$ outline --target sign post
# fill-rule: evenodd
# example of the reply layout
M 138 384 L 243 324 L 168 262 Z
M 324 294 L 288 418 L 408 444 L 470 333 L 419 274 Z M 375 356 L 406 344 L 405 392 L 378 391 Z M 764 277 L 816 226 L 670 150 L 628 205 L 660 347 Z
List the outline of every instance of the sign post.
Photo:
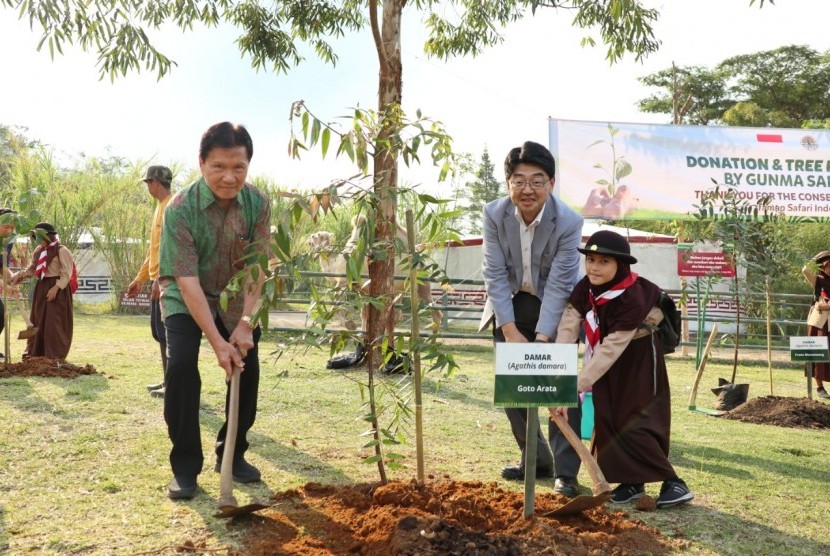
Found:
M 524 516 L 529 519 L 534 513 L 537 437 L 539 424 L 538 407 L 576 407 L 578 403 L 577 382 L 577 344 L 525 343 L 506 343 L 498 342 L 496 348 L 494 403 L 496 407 L 527 408 L 526 446 L 524 451 L 525 487 Z
M 798 361 L 805 362 L 805 374 L 807 382 L 807 388 L 808 398 L 812 400 L 812 372 L 814 363 L 819 362 L 830 362 L 830 351 L 828 348 L 828 336 L 797 336 L 795 337 L 790 337 L 790 349 L 791 361 Z
M 700 288 L 700 278 L 733 278 L 736 274 L 735 265 L 719 245 L 696 245 L 688 243 L 678 243 L 677 248 L 677 273 L 681 278 L 691 277 L 695 278 L 697 324 L 696 339 L 696 366 L 700 367 L 704 347 L 703 340 L 706 322 L 706 312 L 711 284 L 707 282 L 705 295 L 701 301 Z

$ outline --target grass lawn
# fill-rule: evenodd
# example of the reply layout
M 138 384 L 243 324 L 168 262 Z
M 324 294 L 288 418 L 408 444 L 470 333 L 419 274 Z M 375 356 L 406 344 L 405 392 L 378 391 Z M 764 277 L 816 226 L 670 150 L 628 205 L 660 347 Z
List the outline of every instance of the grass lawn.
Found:
M 245 529 L 213 517 L 220 479 L 213 471 L 213 440 L 222 420 L 224 377 L 207 344 L 203 343 L 201 420 L 206 465 L 195 500 L 175 503 L 166 497 L 169 446 L 160 400 L 149 396 L 144 385 L 160 380 L 159 346 L 151 339 L 147 317 L 76 314 L 74 344 L 68 360 L 76 365 L 93 364 L 101 374 L 71 380 L 47 378 L 0 379 L 0 552 L 15 554 L 168 554 L 189 541 L 204 552 L 234 545 Z M 723 420 L 687 410 L 695 362 L 672 355 L 669 361 L 674 407 L 671 462 L 697 495 L 691 506 L 633 515 L 669 535 L 685 538 L 691 545 L 685 554 L 830 555 L 828 455 L 830 432 L 780 428 Z M 240 504 L 310 482 L 349 483 L 377 481 L 377 468 L 360 462 L 366 455 L 359 387 L 362 373 L 325 370 L 326 353 L 305 352 L 275 360 L 264 355 L 258 419 L 250 436 L 249 460 L 262 470 L 264 481 L 256 485 L 234 485 Z M 452 347 L 461 368 L 454 378 L 439 385 L 435 377 L 427 376 L 424 389 L 425 466 L 429 477 L 500 482 L 505 487 L 521 491 L 522 485 L 500 480 L 500 467 L 517 461 L 518 453 L 502 410 L 493 407 L 492 348 L 480 342 Z M 805 382 L 802 371 L 783 361 L 773 371 L 776 396 L 804 396 Z M 747 362 L 738 370 L 738 382 L 750 382 L 750 397 L 769 395 L 766 364 Z M 697 407 L 713 407 L 717 376 L 731 377 L 730 365 L 711 361 L 701 384 Z M 398 451 L 408 456 L 409 469 L 389 472 L 392 479 L 409 480 L 415 476 L 414 439 Z M 277 335 L 268 333 L 261 344 L 263 355 L 277 343 Z M 23 343 L 12 339 L 13 361 L 18 361 Z M 537 484 L 539 493 L 552 488 L 552 479 Z M 582 471 L 579 482 L 590 485 L 588 474 Z M 12 321 L 12 338 L 23 325 Z M 656 497 L 659 484 L 646 487 Z

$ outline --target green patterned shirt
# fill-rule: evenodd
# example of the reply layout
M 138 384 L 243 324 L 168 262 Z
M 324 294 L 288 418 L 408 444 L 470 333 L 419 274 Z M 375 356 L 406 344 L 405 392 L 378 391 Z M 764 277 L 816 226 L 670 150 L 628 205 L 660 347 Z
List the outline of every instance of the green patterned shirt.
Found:
M 242 315 L 244 301 L 242 293 L 229 297 L 226 313 L 219 305 L 220 295 L 234 275 L 250 263 L 240 259 L 252 252 L 267 254 L 270 234 L 270 203 L 265 194 L 251 184 L 246 183 L 227 211 L 223 210 L 216 201 L 203 178 L 174 195 L 165 210 L 159 257 L 160 300 L 163 318 L 176 314 L 189 313 L 175 277 L 198 277 L 214 319 L 218 313 L 229 333 L 233 331 Z

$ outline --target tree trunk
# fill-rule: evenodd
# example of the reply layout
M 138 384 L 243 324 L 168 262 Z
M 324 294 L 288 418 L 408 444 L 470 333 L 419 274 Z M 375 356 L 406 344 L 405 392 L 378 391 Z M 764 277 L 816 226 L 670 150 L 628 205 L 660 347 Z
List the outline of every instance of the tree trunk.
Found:
M 388 138 L 396 133 L 400 127 L 398 112 L 402 97 L 401 28 L 401 17 L 405 0 L 385 0 L 383 4 L 380 34 L 375 36 L 379 59 L 378 109 L 382 124 L 377 140 L 378 149 L 373 159 L 374 189 L 380 200 L 376 217 L 375 237 L 377 248 L 372 250 L 372 255 L 368 267 L 370 282 L 370 295 L 384 298 L 383 308 L 379 310 L 371 305 L 368 310 L 366 341 L 368 352 L 367 364 L 374 368 L 380 361 L 380 346 L 385 333 L 392 345 L 394 326 L 394 315 L 393 306 L 396 214 L 396 194 L 398 174 L 397 154 L 384 148 Z
M 372 0 L 369 7 L 373 34 L 379 59 L 378 111 L 381 125 L 376 142 L 376 149 L 373 160 L 374 190 L 380 200 L 375 217 L 376 228 L 368 268 L 370 282 L 369 291 L 371 296 L 383 298 L 383 307 L 379 310 L 372 305 L 368 305 L 365 342 L 367 351 L 368 387 L 370 398 L 370 411 L 375 443 L 375 451 L 381 484 L 387 483 L 380 430 L 374 393 L 374 374 L 380 362 L 380 349 L 385 331 L 389 339 L 389 345 L 393 347 L 394 318 L 393 299 L 394 283 L 396 195 L 398 173 L 397 154 L 388 150 L 388 138 L 397 133 L 400 126 L 399 109 L 402 96 L 401 29 L 401 18 L 405 0 L 384 0 L 382 11 L 382 24 L 377 23 L 377 0 Z

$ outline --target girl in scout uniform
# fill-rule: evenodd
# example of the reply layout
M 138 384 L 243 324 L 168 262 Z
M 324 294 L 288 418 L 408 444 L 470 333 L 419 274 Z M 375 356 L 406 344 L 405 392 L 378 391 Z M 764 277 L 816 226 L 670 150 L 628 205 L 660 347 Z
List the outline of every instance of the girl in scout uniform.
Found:
M 671 422 L 670 391 L 665 361 L 658 334 L 652 332 L 664 317 L 657 305 L 662 291 L 658 286 L 632 272 L 629 267 L 638 260 L 630 254 L 630 246 L 623 236 L 606 230 L 595 233 L 579 251 L 586 255 L 586 275 L 576 285 L 558 327 L 556 343 L 572 343 L 577 341 L 581 328 L 585 333 L 585 351 L 582 369 L 578 376 L 578 387 L 581 392 L 591 390 L 595 409 L 595 430 L 591 450 L 608 482 L 619 483 L 612 493 L 612 502 L 620 504 L 636 500 L 645 494 L 644 483 L 663 482 L 656 504 L 658 508 L 666 508 L 689 502 L 694 496 L 668 460 Z M 564 416 L 564 407 L 550 409 Z

